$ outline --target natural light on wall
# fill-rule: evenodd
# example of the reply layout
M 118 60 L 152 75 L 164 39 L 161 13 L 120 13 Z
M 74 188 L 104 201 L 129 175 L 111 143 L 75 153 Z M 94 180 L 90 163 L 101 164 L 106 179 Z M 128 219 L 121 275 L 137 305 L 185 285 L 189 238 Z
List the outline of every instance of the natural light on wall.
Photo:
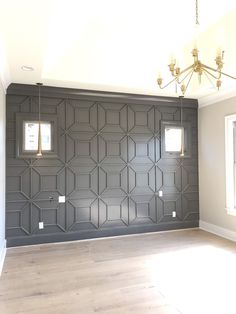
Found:
M 235 199 L 236 183 L 235 185 L 236 174 L 235 153 L 236 147 L 235 142 L 236 144 L 236 114 L 232 115 L 230 115 L 225 117 L 225 155 L 226 177 L 226 209 L 228 214 L 236 215 L 236 204 Z

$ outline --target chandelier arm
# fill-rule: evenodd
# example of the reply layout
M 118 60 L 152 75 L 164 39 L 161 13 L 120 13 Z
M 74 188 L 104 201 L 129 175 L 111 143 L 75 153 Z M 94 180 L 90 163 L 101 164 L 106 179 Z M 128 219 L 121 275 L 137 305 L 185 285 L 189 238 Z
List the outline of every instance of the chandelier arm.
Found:
M 202 64 L 203 68 L 206 68 L 215 72 L 219 73 L 219 77 L 217 77 L 219 78 L 215 77 L 216 79 L 220 79 L 221 75 L 222 72 L 217 69 L 215 69 L 211 67 L 204 64 Z
M 213 86 L 215 90 L 215 85 L 207 73 L 205 69 L 203 69 L 203 72 L 205 76 L 206 76 L 208 80 L 212 85 L 212 88 Z
M 193 69 L 190 75 L 190 77 L 186 86 L 185 92 L 186 92 L 191 80 L 194 73 L 194 69 Z
M 193 70 L 192 71 L 192 66 L 191 69 L 184 77 L 181 81 L 178 81 L 179 85 L 180 84 L 191 74 Z
M 164 86 L 160 86 L 160 85 L 158 86 L 162 89 L 164 89 L 175 81 L 177 81 L 177 77 L 176 77 L 173 79 Z
M 218 70 L 210 67 L 206 65 L 203 64 L 203 68 L 204 67 L 213 71 L 219 73 L 219 77 L 218 78 L 214 77 L 217 79 L 220 79 L 221 75 L 223 75 L 233 79 L 236 80 L 236 77 L 233 77 L 233 76 Z
M 164 86 L 160 86 L 159 84 L 160 89 L 164 89 L 168 86 L 174 82 L 177 82 L 178 84 L 179 86 L 179 84 L 190 75 L 193 70 L 192 70 L 194 66 L 194 64 L 181 71 L 179 75 L 173 79 Z M 184 79 L 181 80 L 181 82 L 178 81 L 179 76 L 180 76 L 184 73 L 189 70 L 190 69 L 191 69 L 184 78 Z
M 234 77 L 228 74 L 221 71 L 220 73 L 223 75 L 233 79 L 236 80 L 236 77 Z
M 221 76 L 217 77 L 214 75 L 209 71 L 205 68 L 204 71 L 206 72 L 215 79 L 218 80 L 220 77 Z M 203 66 L 203 68 L 204 68 L 204 67 Z
M 178 77 L 180 77 L 182 74 L 191 69 L 193 69 L 194 65 L 193 63 L 192 65 L 186 68 L 179 73 Z

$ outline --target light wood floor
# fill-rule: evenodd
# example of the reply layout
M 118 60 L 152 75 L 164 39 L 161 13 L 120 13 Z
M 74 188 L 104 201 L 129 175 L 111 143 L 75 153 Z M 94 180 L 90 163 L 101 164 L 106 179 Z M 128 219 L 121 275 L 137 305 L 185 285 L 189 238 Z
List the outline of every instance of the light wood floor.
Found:
M 232 242 L 197 229 L 171 232 L 147 234 L 59 244 L 51 244 L 14 248 L 8 249 L 5 264 L 0 282 L 0 314 L 7 314 L 45 314 L 59 314 L 63 313 L 78 314 L 96 313 L 101 314 L 143 314 L 147 313 L 164 314 L 236 314 L 236 244 Z

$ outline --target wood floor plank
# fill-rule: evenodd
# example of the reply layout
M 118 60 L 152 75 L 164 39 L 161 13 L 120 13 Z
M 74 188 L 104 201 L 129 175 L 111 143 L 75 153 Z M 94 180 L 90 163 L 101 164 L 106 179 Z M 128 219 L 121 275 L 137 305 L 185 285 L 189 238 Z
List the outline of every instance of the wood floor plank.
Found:
M 0 314 L 7 314 L 79 314 L 153 314 L 200 314 L 220 313 L 235 314 L 235 308 L 231 300 L 230 289 L 223 289 L 222 285 L 230 284 L 232 280 L 236 281 L 235 263 L 236 259 L 236 244 L 198 229 L 146 234 L 94 240 L 13 248 L 7 250 L 7 255 L 0 283 Z M 216 295 L 220 295 L 221 299 L 209 294 L 207 299 L 205 289 L 209 290 Z M 202 282 L 201 274 L 206 281 L 205 288 Z M 220 280 L 214 282 L 214 275 Z M 227 313 L 223 308 L 227 303 Z

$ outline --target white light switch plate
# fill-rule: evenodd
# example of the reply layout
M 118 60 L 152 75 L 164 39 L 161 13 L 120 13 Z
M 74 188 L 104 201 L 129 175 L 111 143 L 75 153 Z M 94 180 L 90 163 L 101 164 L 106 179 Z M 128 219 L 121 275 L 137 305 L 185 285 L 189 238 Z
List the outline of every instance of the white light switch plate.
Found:
M 58 198 L 58 202 L 61 203 L 65 203 L 65 196 L 59 196 Z
M 44 229 L 44 222 L 39 222 L 39 229 Z
M 159 197 L 162 197 L 163 195 L 163 191 L 160 190 L 159 193 Z
M 176 211 L 173 211 L 172 213 L 172 217 L 175 218 L 176 216 Z

